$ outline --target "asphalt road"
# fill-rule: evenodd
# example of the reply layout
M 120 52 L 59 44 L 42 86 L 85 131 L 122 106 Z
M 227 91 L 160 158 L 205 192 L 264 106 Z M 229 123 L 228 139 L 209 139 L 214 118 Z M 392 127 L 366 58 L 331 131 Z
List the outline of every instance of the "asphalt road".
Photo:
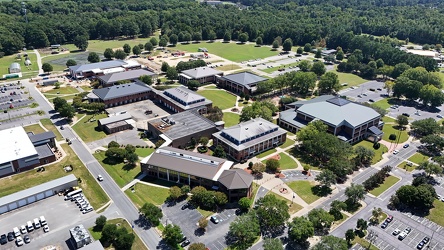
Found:
M 94 176 L 102 175 L 105 180 L 99 183 L 114 203 L 116 207 L 116 213 L 122 217 L 126 218 L 132 225 L 139 217 L 138 211 L 131 201 L 121 190 L 99 163 L 91 154 L 86 144 L 74 138 L 79 138 L 69 126 L 65 126 L 65 130 L 60 130 L 59 126 L 66 123 L 55 115 L 52 108 L 44 97 L 35 88 L 33 84 L 23 80 L 24 85 L 28 87 L 31 94 L 39 105 L 40 108 L 48 114 L 52 114 L 51 119 L 52 121 L 57 127 L 64 138 L 73 138 L 71 146 L 74 151 L 91 173 Z M 145 230 L 138 226 L 134 226 L 134 230 L 149 249 L 156 249 L 161 239 L 154 229 Z

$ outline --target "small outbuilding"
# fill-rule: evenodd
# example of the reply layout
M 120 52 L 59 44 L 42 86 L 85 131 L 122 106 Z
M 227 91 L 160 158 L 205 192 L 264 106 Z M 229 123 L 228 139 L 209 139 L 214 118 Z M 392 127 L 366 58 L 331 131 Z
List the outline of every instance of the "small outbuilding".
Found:
M 12 62 L 9 68 L 9 72 L 10 74 L 15 73 L 20 73 L 21 71 L 21 67 L 19 63 L 15 62 L 13 64 Z

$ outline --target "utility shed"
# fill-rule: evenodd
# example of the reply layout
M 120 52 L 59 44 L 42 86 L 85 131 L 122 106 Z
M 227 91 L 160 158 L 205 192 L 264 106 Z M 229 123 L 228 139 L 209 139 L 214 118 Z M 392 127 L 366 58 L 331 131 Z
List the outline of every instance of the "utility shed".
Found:
M 77 226 L 76 226 L 70 230 L 71 239 L 73 244 L 77 249 L 87 245 L 91 243 L 92 241 L 92 239 L 87 229 L 81 224 Z
M 2 214 L 18 208 L 54 195 L 59 192 L 64 190 L 78 185 L 77 178 L 72 174 L 59 178 L 39 185 L 31 188 L 14 193 L 10 195 L 6 196 L 0 198 L 0 214 Z
M 13 73 L 20 73 L 21 71 L 21 67 L 19 63 L 14 62 L 13 64 L 12 62 L 9 68 L 9 72 L 10 74 Z

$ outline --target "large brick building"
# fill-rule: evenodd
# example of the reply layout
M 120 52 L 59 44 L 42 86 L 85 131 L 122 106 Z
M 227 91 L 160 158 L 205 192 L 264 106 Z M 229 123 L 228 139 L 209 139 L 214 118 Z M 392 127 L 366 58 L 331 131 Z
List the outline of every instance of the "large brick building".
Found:
M 238 94 L 242 92 L 247 95 L 251 95 L 255 93 L 257 89 L 257 85 L 261 82 L 267 81 L 268 79 L 249 72 L 242 72 L 238 73 L 224 76 L 218 79 L 218 86 L 226 89 L 234 93 Z
M 137 80 L 142 76 L 146 75 L 150 76 L 153 80 L 157 79 L 157 74 L 154 73 L 145 69 L 137 69 L 133 70 L 130 70 L 122 72 L 104 75 L 103 76 L 99 76 L 98 79 L 102 86 L 105 87 L 111 86 L 121 81 L 129 81 L 133 82 Z
M 200 68 L 196 68 L 182 71 L 179 75 L 179 82 L 185 85 L 191 80 L 195 80 L 202 84 L 205 83 L 211 82 L 215 83 L 217 79 L 221 76 L 223 76 L 223 72 L 214 69 L 209 67 L 198 67 Z
M 286 131 L 280 128 L 276 125 L 268 121 L 261 118 L 257 118 L 222 130 L 213 134 L 213 145 L 216 146 L 221 145 L 224 149 L 226 153 L 237 161 L 244 161 L 262 152 L 273 148 L 286 142 Z
M 154 98 L 155 94 L 149 86 L 142 82 L 138 81 L 134 83 L 116 85 L 99 89 L 95 89 L 90 93 L 87 96 L 89 102 L 102 102 L 105 104 L 105 108 L 113 107 L 139 101 Z
M 380 114 L 371 108 L 336 96 L 329 95 L 325 95 L 310 100 L 294 102 L 286 105 L 287 109 L 279 114 L 279 125 L 288 130 L 295 133 L 305 126 L 310 122 L 314 120 L 320 120 L 328 126 L 328 131 L 342 140 L 351 143 L 355 143 L 367 138 L 371 137 L 373 142 L 382 138 L 383 132 L 382 133 L 383 124 Z
M 156 98 L 158 102 L 165 106 L 174 112 L 181 112 L 187 110 L 199 108 L 199 113 L 205 113 L 207 108 L 212 107 L 212 102 L 209 100 L 193 91 L 192 91 L 185 87 L 181 86 L 180 87 L 168 89 L 162 92 L 158 92 Z

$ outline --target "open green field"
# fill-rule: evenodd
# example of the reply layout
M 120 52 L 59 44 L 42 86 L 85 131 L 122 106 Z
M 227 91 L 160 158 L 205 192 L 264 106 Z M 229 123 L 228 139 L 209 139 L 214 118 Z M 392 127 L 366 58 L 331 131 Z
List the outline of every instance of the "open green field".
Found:
M 60 133 L 55 126 L 51 121 L 50 119 L 46 118 L 40 120 L 41 124 L 48 130 L 54 132 L 54 133 L 56 136 L 56 140 L 59 141 L 63 139 L 62 135 Z
M 96 153 L 92 155 L 99 161 L 99 162 L 119 186 L 119 187 L 123 187 L 124 186 L 133 180 L 140 172 L 140 168 L 137 164 L 133 166 L 129 164 L 122 163 L 114 164 L 107 159 L 103 150 L 102 152 Z
M 136 148 L 136 149 L 135 153 L 140 157 L 145 157 L 149 155 L 153 152 L 154 152 L 155 148 Z
M 406 130 L 399 130 L 397 125 L 395 124 L 386 124 L 388 125 L 384 125 L 383 130 L 384 133 L 382 139 L 386 141 L 391 142 L 389 139 L 390 134 L 395 134 L 397 137 L 395 141 L 393 142 L 403 143 L 407 141 L 409 136 Z
M 71 148 L 66 144 L 62 144 L 61 146 L 67 155 L 59 162 L 45 166 L 45 171 L 41 172 L 36 172 L 36 169 L 13 175 L 7 178 L 3 178 L 0 184 L 0 198 L 19 191 L 33 187 L 70 174 L 74 174 L 76 177 L 81 179 L 79 185 L 95 210 L 106 204 L 110 200 L 106 194 L 95 179 L 89 172 Z M 73 167 L 73 171 L 69 172 L 64 172 L 63 167 L 70 164 Z
M 229 93 L 224 90 L 201 90 L 197 93 L 212 101 L 213 103 L 213 107 L 216 106 L 220 108 L 222 110 L 235 106 L 236 98 L 237 97 Z
M 387 153 L 388 149 L 385 145 L 381 144 L 380 143 L 380 148 L 376 150 L 373 147 L 373 143 L 372 143 L 368 141 L 364 140 L 354 145 L 354 147 L 361 146 L 374 150 L 375 154 L 372 160 L 372 163 L 370 164 L 375 164 L 381 160 L 382 160 L 382 156 L 386 151 Z
M 386 116 L 384 116 L 383 118 L 382 116 L 382 121 L 385 123 L 395 123 L 396 121 L 396 119 Z
M 279 54 L 277 51 L 271 51 L 269 47 L 256 47 L 252 44 L 237 44 L 233 42 L 231 43 L 223 43 L 219 42 L 207 43 L 203 42 L 201 43 L 193 44 L 193 43 L 182 45 L 184 44 L 179 44 L 175 47 L 179 50 L 182 50 L 190 52 L 198 52 L 198 48 L 207 48 L 209 53 L 214 54 L 221 57 L 232 61 L 239 62 L 246 61 L 252 59 L 263 58 Z
M 37 134 L 45 132 L 45 131 L 40 125 L 40 124 L 36 123 L 38 124 L 29 125 L 23 128 L 27 132 L 34 132 L 32 133 Z
M 202 216 L 203 217 L 207 218 L 208 217 L 214 214 L 216 212 L 212 211 L 206 210 L 199 207 L 195 209 L 197 209 L 197 210 Z
M 21 68 L 21 72 L 23 73 L 23 77 L 25 78 L 28 76 L 34 76 L 38 74 L 38 70 L 37 59 L 35 53 L 31 52 L 28 52 L 28 56 L 32 63 L 29 67 L 29 71 L 27 68 L 24 64 L 25 59 L 24 59 L 23 55 L 20 61 L 16 59 L 17 55 L 16 54 L 8 56 L 4 56 L 3 58 L 0 58 L 0 77 L 2 77 L 2 75 L 10 73 L 8 71 L 11 63 L 16 62 L 20 64 Z
M 297 168 L 297 163 L 290 157 L 286 154 L 282 152 L 279 154 L 280 158 L 279 162 L 280 164 L 280 169 L 283 170 L 288 169 L 292 169 Z
M 241 67 L 235 64 L 228 64 L 230 65 L 225 65 L 218 67 L 214 68 L 217 70 L 224 71 L 228 71 L 241 69 Z
M 296 141 L 287 138 L 285 143 L 279 146 L 280 148 L 284 149 L 291 146 L 294 146 L 295 142 Z
M 314 182 L 308 181 L 293 181 L 286 184 L 294 191 L 294 192 L 308 204 L 310 204 L 321 198 L 321 197 L 314 194 L 313 191 L 313 187 L 315 186 Z
M 388 176 L 380 186 L 370 191 L 369 193 L 377 197 L 378 196 L 395 184 L 399 181 L 399 178 L 398 178 L 394 176 L 390 175 L 391 176 Z
M 416 165 L 409 166 L 406 161 L 404 161 L 399 165 L 397 166 L 398 168 L 406 170 L 407 172 L 411 172 L 416 169 Z
M 69 87 L 60 87 L 59 89 L 55 89 L 55 88 L 48 91 L 42 92 L 45 94 L 59 95 L 72 94 L 78 94 L 79 92 L 76 88 L 68 86 Z
M 426 216 L 426 218 L 436 223 L 441 226 L 444 226 L 444 203 L 437 199 L 436 198 L 433 204 L 433 208 L 430 211 L 429 215 Z
M 236 114 L 237 113 L 226 112 L 224 113 L 223 114 L 223 120 L 225 123 L 225 127 L 230 127 L 238 124 L 239 123 L 239 119 L 240 115 Z
M 273 148 L 273 149 L 268 150 L 261 153 L 257 155 L 256 154 L 256 158 L 263 158 L 276 152 L 277 152 L 277 150 Z
M 72 101 L 76 95 L 75 94 L 67 95 L 48 94 L 44 94 L 44 95 L 48 101 L 53 102 L 53 98 L 54 99 L 58 97 L 67 101 L 68 102 Z
M 383 109 L 386 110 L 390 108 L 391 104 L 389 104 L 390 99 L 389 98 L 385 98 L 381 100 L 374 103 L 374 105 Z
M 142 207 L 146 202 L 151 203 L 157 205 L 162 205 L 169 196 L 169 189 L 167 188 L 163 188 L 137 183 L 134 188 L 134 194 L 131 189 L 126 190 L 125 192 L 128 196 L 138 208 Z
M 335 70 L 330 71 L 333 72 L 337 74 L 338 76 L 339 82 L 340 84 L 347 83 L 347 86 L 341 86 L 341 88 L 348 88 L 352 86 L 356 86 L 366 82 L 368 81 L 354 74 L 350 73 L 337 72 L 336 67 L 335 66 Z
M 86 115 L 82 120 L 78 122 L 73 126 L 72 127 L 75 131 L 82 139 L 85 142 L 89 142 L 98 140 L 106 137 L 106 133 L 102 131 L 97 130 L 97 121 L 100 119 L 105 118 L 108 116 L 105 114 L 97 114 L 99 115 L 95 115 L 93 119 L 97 120 L 95 121 L 89 121 L 93 116 L 94 115 Z
M 118 219 L 107 220 L 107 223 L 105 224 L 119 224 L 118 228 L 121 227 L 122 227 L 126 228 L 128 232 L 132 232 L 132 230 L 133 230 L 131 226 L 126 220 L 122 218 L 118 218 Z M 133 250 L 139 250 L 145 249 L 147 250 L 147 248 L 138 236 L 137 234 L 133 234 L 135 235 L 135 239 L 131 248 Z M 90 228 L 88 229 L 91 234 L 91 235 L 95 240 L 99 240 L 100 239 L 102 234 L 99 230 L 99 232 L 94 231 L 93 228 Z
M 421 154 L 423 153 L 418 152 L 416 153 L 409 158 L 408 157 L 408 161 L 418 164 L 418 165 L 422 163 L 423 162 L 427 161 L 429 158 L 428 156 Z
M 274 195 L 277 199 L 285 201 L 289 207 L 289 211 L 288 211 L 290 215 L 291 215 L 297 212 L 303 208 L 302 206 L 298 204 L 293 202 L 293 203 L 289 200 L 273 192 L 268 192 L 267 195 Z

